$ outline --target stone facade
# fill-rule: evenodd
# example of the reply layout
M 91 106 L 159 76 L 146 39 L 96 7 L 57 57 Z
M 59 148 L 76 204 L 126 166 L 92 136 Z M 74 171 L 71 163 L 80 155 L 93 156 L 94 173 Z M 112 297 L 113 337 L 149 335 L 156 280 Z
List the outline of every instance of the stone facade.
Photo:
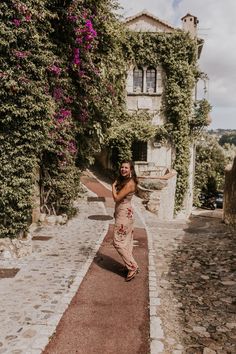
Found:
M 236 226 L 236 156 L 234 159 L 233 165 L 230 165 L 226 167 L 225 174 L 225 182 L 224 195 L 223 214 L 223 218 L 225 223 L 230 224 Z
M 155 90 L 150 90 L 147 86 L 147 73 L 148 67 L 144 66 L 141 68 L 143 72 L 143 85 L 138 91 L 134 84 L 134 73 L 135 67 L 131 65 L 128 70 L 126 90 L 127 90 L 127 95 L 126 99 L 128 112 L 132 112 L 140 110 L 147 110 L 153 117 L 152 124 L 161 126 L 166 122 L 166 117 L 161 112 L 161 105 L 163 89 L 163 85 L 165 73 L 161 66 L 154 68 L 156 75 Z M 126 19 L 125 24 L 131 31 L 152 32 L 173 32 L 175 28 L 144 10 L 136 15 Z M 164 166 L 172 170 L 175 154 L 174 149 L 168 144 L 159 144 L 154 141 L 149 141 L 147 145 L 147 162 L 155 166 Z M 191 147 L 190 152 L 191 157 L 189 167 L 189 188 L 186 194 L 183 207 L 178 216 L 180 218 L 185 218 L 190 216 L 192 210 L 193 196 L 194 168 L 194 147 Z M 190 32 L 192 37 L 196 37 L 197 31 L 197 25 L 198 21 L 196 17 L 188 14 L 182 18 L 183 30 Z M 169 198 L 168 204 L 173 204 L 175 193 L 172 192 L 167 194 Z M 172 187 L 175 186 L 175 182 L 173 182 Z
M 126 94 L 126 105 L 128 112 L 133 113 L 140 110 L 149 112 L 152 117 L 151 124 L 159 126 L 164 125 L 167 119 L 162 112 L 162 97 L 164 86 L 165 73 L 163 69 L 160 65 L 152 68 L 144 65 L 137 69 L 132 63 L 127 69 Z M 172 171 L 175 155 L 175 149 L 168 143 L 160 143 L 154 140 L 148 141 L 146 145 L 135 142 L 133 146 L 133 159 L 137 167 L 139 165 L 137 172 L 138 178 L 143 175 L 139 168 L 146 165 L 155 174 L 160 166 Z M 147 202 L 147 207 L 160 216 L 167 220 L 173 215 L 172 210 L 174 210 L 176 178 L 176 171 L 168 180 L 168 187 L 162 190 L 151 193 L 151 201 Z M 125 24 L 129 30 L 143 32 L 166 32 L 171 33 L 176 29 L 164 21 L 156 17 L 144 10 L 134 16 L 129 17 L 125 20 Z M 194 147 L 192 146 L 190 150 L 189 179 L 189 189 L 186 194 L 183 207 L 178 216 L 180 218 L 188 218 L 192 212 L 194 173 Z M 182 18 L 182 19 L 183 25 L 183 30 L 190 32 L 192 36 L 196 34 L 197 18 L 189 14 Z M 97 157 L 97 161 L 104 169 L 108 171 L 112 169 L 111 159 L 111 153 L 108 151 L 104 151 Z M 140 195 L 148 192 L 140 190 Z M 171 212 L 168 213 L 169 206 L 171 206 Z M 198 49 L 198 58 L 200 55 L 200 49 Z M 193 100 L 195 97 L 195 89 L 193 95 Z M 165 215 L 165 208 L 168 215 Z
M 176 183 L 176 178 L 177 174 L 175 170 L 169 170 L 166 166 L 154 165 L 155 164 L 137 162 L 135 165 L 136 172 L 139 177 L 138 196 L 142 198 L 147 209 L 156 215 L 158 219 L 163 220 L 172 220 L 174 216 L 174 207 Z

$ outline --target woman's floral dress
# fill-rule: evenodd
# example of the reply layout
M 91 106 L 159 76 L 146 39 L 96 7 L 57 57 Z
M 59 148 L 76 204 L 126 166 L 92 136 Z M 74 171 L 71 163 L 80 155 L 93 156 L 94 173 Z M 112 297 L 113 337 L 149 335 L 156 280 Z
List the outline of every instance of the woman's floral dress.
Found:
M 114 246 L 122 258 L 128 270 L 133 270 L 137 268 L 137 264 L 133 257 L 133 244 L 134 222 L 133 209 L 131 204 L 131 200 L 134 193 L 129 193 L 124 199 L 116 203 L 115 208 L 115 222 L 113 244 Z

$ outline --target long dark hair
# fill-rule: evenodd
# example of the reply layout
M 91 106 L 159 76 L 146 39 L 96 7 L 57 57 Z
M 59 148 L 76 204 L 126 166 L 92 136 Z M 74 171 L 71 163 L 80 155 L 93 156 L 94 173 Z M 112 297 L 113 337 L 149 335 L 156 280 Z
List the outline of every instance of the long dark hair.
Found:
M 135 171 L 134 164 L 132 160 L 124 160 L 120 162 L 119 174 L 116 180 L 117 180 L 117 182 L 116 187 L 117 191 L 121 190 L 132 178 L 135 183 L 137 187 L 138 181 L 138 179 Z M 131 171 L 131 175 L 129 177 L 125 177 L 121 175 L 120 170 L 121 167 L 123 163 L 128 163 L 130 166 Z

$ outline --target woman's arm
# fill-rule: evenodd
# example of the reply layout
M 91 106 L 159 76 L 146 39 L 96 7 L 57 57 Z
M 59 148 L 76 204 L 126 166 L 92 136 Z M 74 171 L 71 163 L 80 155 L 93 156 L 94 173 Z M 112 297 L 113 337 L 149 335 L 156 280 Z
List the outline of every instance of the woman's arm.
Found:
M 112 195 L 115 202 L 119 202 L 120 201 L 127 195 L 132 192 L 135 192 L 135 185 L 134 181 L 130 180 L 118 193 L 116 190 L 116 180 L 112 185 Z

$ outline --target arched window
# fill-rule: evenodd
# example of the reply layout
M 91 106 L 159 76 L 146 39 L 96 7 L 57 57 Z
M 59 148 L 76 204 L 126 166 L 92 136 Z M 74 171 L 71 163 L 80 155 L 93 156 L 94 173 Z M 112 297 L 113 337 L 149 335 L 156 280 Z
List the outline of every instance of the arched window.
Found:
M 133 71 L 133 91 L 136 92 L 143 92 L 143 69 L 139 68 L 135 68 Z
M 156 92 L 156 69 L 152 68 L 148 68 L 146 72 L 146 92 Z

